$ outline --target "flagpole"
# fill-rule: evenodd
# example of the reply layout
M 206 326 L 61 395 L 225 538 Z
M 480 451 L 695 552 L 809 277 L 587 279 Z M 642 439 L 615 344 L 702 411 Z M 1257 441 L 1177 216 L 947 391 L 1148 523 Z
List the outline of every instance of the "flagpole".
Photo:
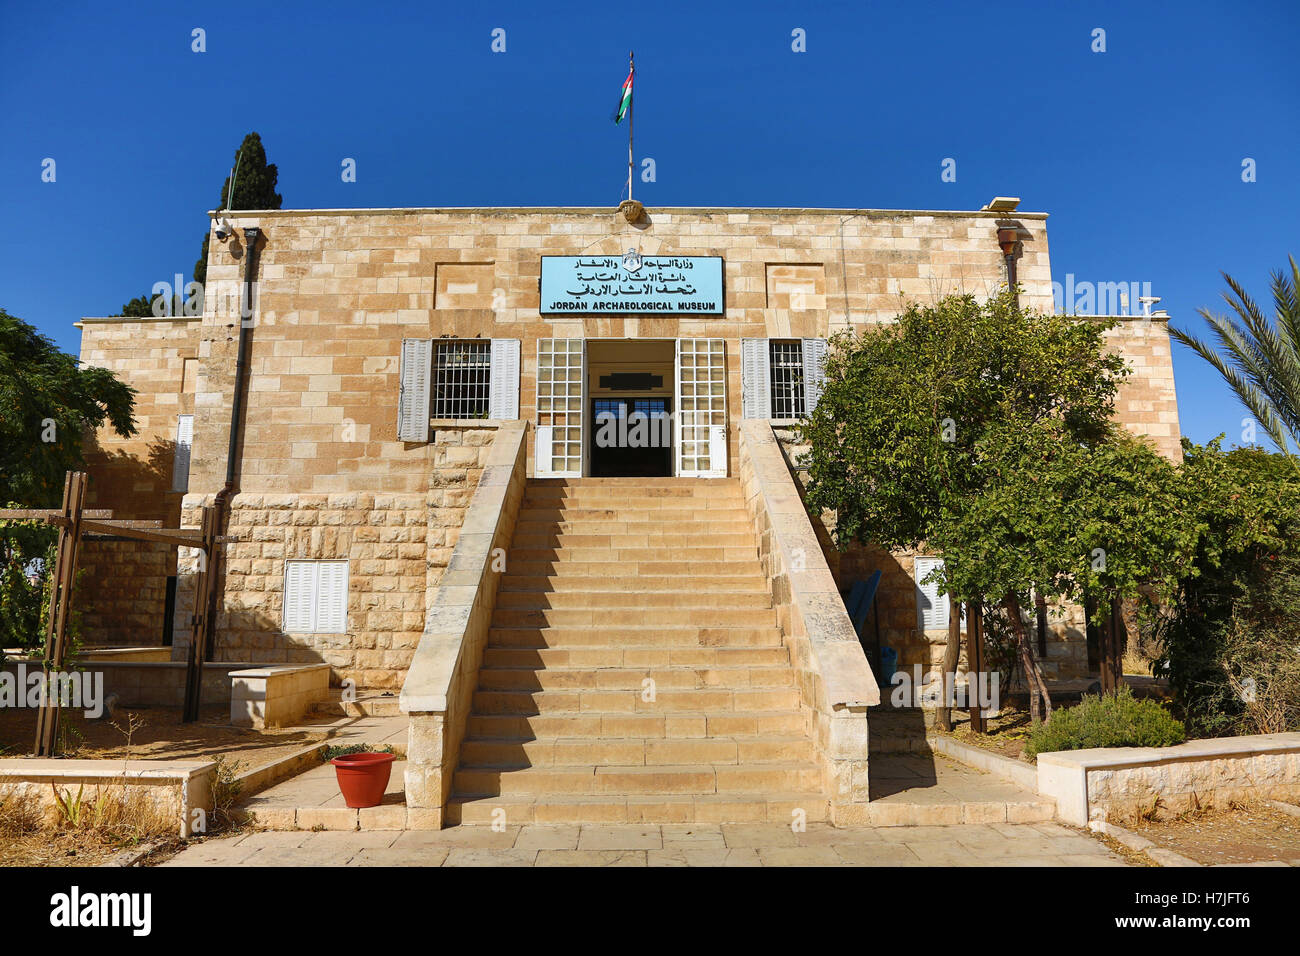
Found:
M 629 130 L 628 182 L 628 199 L 632 200 L 634 155 L 633 150 L 633 123 L 635 88 L 634 65 L 634 53 L 629 51 L 629 76 L 632 84 L 631 95 L 628 106 Z

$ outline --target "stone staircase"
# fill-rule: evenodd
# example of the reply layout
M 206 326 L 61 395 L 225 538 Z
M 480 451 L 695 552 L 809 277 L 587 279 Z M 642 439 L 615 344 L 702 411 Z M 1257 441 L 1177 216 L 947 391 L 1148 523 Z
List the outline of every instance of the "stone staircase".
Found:
M 797 807 L 812 821 L 826 819 L 827 803 L 791 664 L 760 567 L 738 480 L 646 479 L 530 479 L 515 529 L 447 813 L 447 823 L 490 823 L 499 809 L 512 823 L 593 823 L 788 822 Z

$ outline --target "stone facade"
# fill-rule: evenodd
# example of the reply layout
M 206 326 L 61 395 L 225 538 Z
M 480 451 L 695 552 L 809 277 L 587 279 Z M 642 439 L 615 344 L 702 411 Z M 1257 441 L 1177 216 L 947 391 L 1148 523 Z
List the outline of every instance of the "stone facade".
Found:
M 173 490 L 173 469 L 179 416 L 193 414 L 197 379 L 199 318 L 85 319 L 79 324 L 82 332 L 81 359 L 86 364 L 109 369 L 134 388 L 137 434 L 125 439 L 105 427 L 88 447 L 87 459 L 91 477 L 86 507 L 111 509 L 115 516 L 160 521 L 163 526 L 176 527 L 181 517 L 182 492 Z M 83 542 L 78 607 L 83 642 L 88 645 L 161 645 L 164 632 L 162 617 L 168 577 L 176 574 L 176 549 L 163 544 L 141 541 L 106 542 L 89 539 Z
M 140 434 L 127 442 L 101 432 L 93 486 L 96 502 L 124 517 L 154 517 L 191 527 L 224 484 L 239 330 L 239 295 L 246 227 L 259 227 L 255 300 L 248 326 L 250 366 L 229 534 L 228 567 L 215 647 L 217 659 L 273 663 L 329 662 L 335 677 L 374 687 L 399 687 L 494 433 L 495 421 L 433 421 L 429 444 L 398 440 L 399 359 L 404 338 L 513 339 L 520 341 L 519 417 L 537 422 L 537 341 L 550 338 L 617 339 L 719 338 L 725 341 L 728 467 L 736 473 L 742 381 L 739 340 L 748 337 L 817 337 L 890 319 L 910 300 L 928 301 L 949 293 L 993 294 L 1003 282 L 1003 260 L 996 236 L 1002 213 L 779 209 L 655 209 L 634 225 L 606 208 L 276 211 L 232 215 L 232 237 L 211 242 L 204 315 L 190 320 L 85 320 L 82 359 L 114 369 L 139 391 Z M 620 255 L 629 248 L 648 254 L 714 255 L 724 258 L 725 314 L 721 315 L 540 315 L 541 255 Z M 1121 402 L 1120 419 L 1173 453 L 1178 437 L 1167 333 L 1157 320 L 1131 320 L 1113 338 L 1138 369 Z M 282 595 L 286 561 L 295 557 L 349 560 L 347 633 L 285 634 Z M 1025 306 L 1049 310 L 1053 302 L 1044 213 L 1015 213 L 1022 239 L 1017 266 Z M 915 616 L 908 556 L 894 556 L 885 595 L 891 632 L 921 648 L 927 641 L 901 636 Z M 184 508 L 167 475 L 177 415 L 193 413 L 193 456 Z M 194 556 L 181 554 L 176 619 L 176 655 L 187 643 Z M 535 450 L 530 436 L 527 467 L 533 475 Z

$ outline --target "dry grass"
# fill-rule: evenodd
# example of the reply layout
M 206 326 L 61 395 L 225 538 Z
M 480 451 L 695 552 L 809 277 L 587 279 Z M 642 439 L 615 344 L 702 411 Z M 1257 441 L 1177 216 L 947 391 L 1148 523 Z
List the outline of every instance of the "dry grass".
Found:
M 1224 806 L 1200 806 L 1166 816 L 1159 809 L 1149 818 L 1130 825 L 1130 829 L 1157 844 L 1205 865 L 1300 860 L 1300 819 L 1283 813 L 1264 804 L 1234 802 Z
M 118 845 L 128 845 L 176 832 L 180 826 L 175 811 L 159 804 L 152 788 L 125 786 L 104 787 L 97 786 L 89 793 L 80 785 L 75 792 L 70 788 L 57 788 L 52 785 L 55 807 L 56 828 L 64 830 L 97 832 Z
M 65 710 L 60 717 L 60 728 L 68 745 L 62 756 L 89 759 L 194 759 L 211 760 L 221 755 L 242 762 L 244 770 L 255 769 L 310 744 L 326 740 L 326 730 L 281 730 L 259 731 L 229 726 L 229 707 L 211 706 L 204 708 L 199 723 L 183 724 L 180 708 L 131 708 L 109 719 L 89 720 L 76 710 Z M 0 712 L 0 758 L 25 756 L 31 752 L 35 732 L 36 710 L 29 708 L 7 708 Z
M 996 717 L 985 719 L 986 733 L 978 734 L 971 731 L 968 714 L 954 711 L 954 721 L 952 737 L 963 743 L 985 749 L 1013 759 L 1024 760 L 1024 753 L 1031 725 L 1029 711 L 1005 705 Z

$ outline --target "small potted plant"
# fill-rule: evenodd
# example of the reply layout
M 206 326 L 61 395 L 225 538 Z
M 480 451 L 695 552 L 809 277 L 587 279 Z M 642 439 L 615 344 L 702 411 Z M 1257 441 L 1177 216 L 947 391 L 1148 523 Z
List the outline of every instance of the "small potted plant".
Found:
M 329 751 L 330 761 L 335 768 L 337 781 L 348 808 L 366 808 L 380 805 L 389 782 L 395 755 L 389 747 L 381 751 L 375 751 L 367 744 L 332 749 Z

